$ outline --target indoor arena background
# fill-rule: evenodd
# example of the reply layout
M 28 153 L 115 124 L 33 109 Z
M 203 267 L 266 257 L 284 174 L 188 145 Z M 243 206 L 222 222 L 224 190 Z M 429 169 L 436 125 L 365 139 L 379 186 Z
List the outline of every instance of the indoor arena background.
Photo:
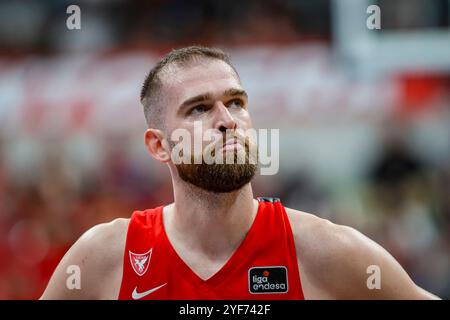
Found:
M 24 1 L 0 1 L 0 299 L 34 299 L 39 297 L 58 262 L 73 242 L 91 226 L 120 217 L 129 217 L 133 210 L 152 207 L 173 201 L 168 169 L 150 158 L 144 146 L 143 135 L 146 125 L 139 99 L 140 87 L 147 72 L 161 55 L 173 48 L 195 44 L 218 46 L 228 52 L 241 75 L 244 87 L 250 94 L 250 111 L 257 128 L 280 128 L 280 166 L 278 174 L 255 178 L 254 185 L 255 196 L 279 196 L 285 205 L 354 227 L 385 247 L 401 264 L 417 284 L 443 298 L 450 298 L 450 0 L 360 0 L 315 1 L 285 0 L 256 1 L 170 0 L 146 1 Z M 65 9 L 75 3 L 81 10 L 81 29 L 69 30 L 66 24 L 69 15 Z M 371 29 L 368 23 L 371 13 L 366 10 L 372 3 L 380 8 L 381 29 Z

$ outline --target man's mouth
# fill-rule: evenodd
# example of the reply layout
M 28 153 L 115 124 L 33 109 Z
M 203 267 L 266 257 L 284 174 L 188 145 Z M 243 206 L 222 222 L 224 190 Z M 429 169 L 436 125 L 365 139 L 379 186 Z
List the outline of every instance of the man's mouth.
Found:
M 243 150 L 243 146 L 242 144 L 238 142 L 237 138 L 233 138 L 228 140 L 227 140 L 223 147 L 222 146 L 223 151 L 230 150 Z

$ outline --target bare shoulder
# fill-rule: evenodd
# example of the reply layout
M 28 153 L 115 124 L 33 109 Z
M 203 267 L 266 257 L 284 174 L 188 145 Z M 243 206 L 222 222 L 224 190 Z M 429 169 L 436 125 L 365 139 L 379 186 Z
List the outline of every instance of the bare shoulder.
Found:
M 285 208 L 289 218 L 294 237 L 301 276 L 305 279 L 306 286 L 311 288 L 314 296 L 317 292 L 321 296 L 333 299 L 419 299 L 436 298 L 419 287 L 414 283 L 399 263 L 380 245 L 352 227 L 336 224 L 312 214 L 292 209 Z
M 121 273 L 123 256 L 129 219 L 119 218 L 107 223 L 103 223 L 95 226 L 84 233 L 74 244 L 63 257 L 51 278 L 47 287 L 41 299 L 104 299 L 113 298 L 120 285 Z M 78 279 L 70 278 L 71 275 L 77 275 Z
M 99 224 L 86 231 L 79 239 L 74 246 L 78 245 L 83 252 L 87 254 L 97 254 L 101 253 L 102 259 L 115 258 L 118 250 L 123 251 L 126 238 L 126 233 L 130 219 L 118 218 L 110 222 Z
M 328 277 L 334 277 L 330 272 L 330 266 L 342 265 L 342 260 L 356 248 L 367 245 L 367 241 L 363 240 L 363 236 L 354 229 L 346 226 L 335 224 L 328 220 L 319 217 L 313 214 L 289 208 L 286 208 L 286 212 L 289 218 L 295 242 L 297 257 L 303 270 L 314 284 L 318 284 L 318 282 L 329 282 Z
M 347 226 L 335 224 L 328 220 L 319 217 L 313 214 L 289 208 L 286 208 L 286 213 L 288 214 L 298 253 L 305 254 L 311 257 L 322 258 L 332 258 L 331 254 L 335 255 L 345 250 L 352 250 L 363 245 L 370 245 L 369 239 L 353 228 Z M 317 250 L 320 246 L 321 250 Z

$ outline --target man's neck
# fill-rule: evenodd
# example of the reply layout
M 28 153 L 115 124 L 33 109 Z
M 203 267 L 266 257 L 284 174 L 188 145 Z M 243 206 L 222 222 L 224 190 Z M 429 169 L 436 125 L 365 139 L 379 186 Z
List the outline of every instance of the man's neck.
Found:
M 251 226 L 257 213 L 258 205 L 257 201 L 253 199 L 253 193 L 250 183 L 239 190 L 228 193 L 212 193 L 187 184 L 181 183 L 174 186 L 174 203 L 164 208 L 164 218 L 166 231 L 171 242 L 181 243 L 192 251 L 205 255 L 213 259 L 218 259 L 229 257 L 230 253 L 234 252 L 245 237 Z

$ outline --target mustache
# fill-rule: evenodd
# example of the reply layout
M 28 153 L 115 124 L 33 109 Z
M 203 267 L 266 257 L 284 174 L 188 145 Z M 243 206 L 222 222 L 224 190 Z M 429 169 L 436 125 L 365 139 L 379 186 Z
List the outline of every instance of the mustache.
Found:
M 186 139 L 200 139 L 198 140 L 185 140 L 177 141 L 169 140 L 172 161 L 178 165 L 181 161 L 185 164 L 220 164 L 226 161 L 228 165 L 236 162 L 239 164 L 243 162 L 246 163 L 256 164 L 258 160 L 258 154 L 257 137 L 247 133 L 238 130 L 228 130 L 225 132 L 217 132 L 213 134 L 203 134 L 202 137 L 189 135 Z M 223 148 L 228 144 L 233 143 L 239 144 L 239 148 L 224 150 Z M 202 149 L 198 149 L 197 143 L 201 141 Z
M 246 136 L 238 131 L 234 131 L 230 133 L 225 133 L 220 136 L 215 136 L 212 141 L 216 140 L 215 143 L 211 143 L 207 145 L 203 151 L 204 154 L 210 154 L 215 157 L 215 153 L 226 145 L 232 143 L 237 143 L 241 145 L 245 148 L 246 153 L 248 154 L 251 148 L 257 148 L 257 145 L 251 140 L 250 136 Z

